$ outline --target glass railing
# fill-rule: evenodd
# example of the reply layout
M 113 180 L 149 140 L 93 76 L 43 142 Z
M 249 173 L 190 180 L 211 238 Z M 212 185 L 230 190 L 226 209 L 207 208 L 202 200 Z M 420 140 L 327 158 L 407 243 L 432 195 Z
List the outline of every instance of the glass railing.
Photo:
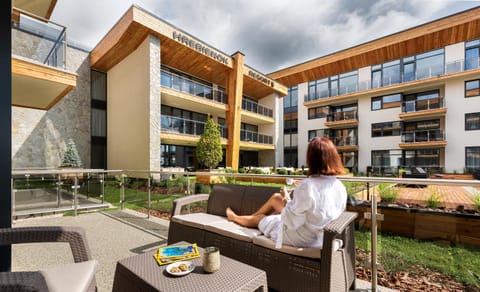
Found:
M 109 207 L 109 205 L 105 200 L 105 190 L 104 186 L 106 175 L 114 173 L 102 170 L 76 169 L 58 169 L 54 170 L 17 170 L 12 172 L 12 213 L 14 217 L 27 217 L 34 214 L 53 213 L 95 209 Z
M 242 102 L 242 109 L 244 110 L 258 114 L 269 117 L 273 117 L 273 110 L 270 108 L 266 106 L 247 100 L 244 99 Z
M 50 21 L 30 14 L 15 8 L 12 12 L 12 54 L 54 67 L 66 69 L 66 28 Z
M 254 143 L 265 144 L 269 144 L 269 145 L 273 144 L 273 137 L 271 136 L 252 131 L 246 130 L 241 130 L 240 133 L 240 140 L 242 141 Z
M 445 137 L 444 132 L 445 131 L 438 129 L 434 130 L 425 130 L 407 131 L 403 131 L 401 134 L 401 139 L 402 143 L 415 143 L 432 142 L 445 141 Z
M 364 80 L 355 85 L 346 86 L 332 92 L 325 91 L 316 93 L 310 92 L 304 95 L 304 101 L 306 102 L 347 94 L 385 87 L 403 83 L 435 77 L 452 74 L 463 72 L 480 68 L 480 57 L 473 57 L 466 59 L 462 59 L 450 62 L 443 65 L 434 65 L 420 69 L 413 73 L 399 74 L 396 76 L 391 76 L 377 80 Z
M 357 141 L 357 137 L 353 136 L 344 136 L 340 137 L 332 137 L 330 138 L 336 147 L 337 146 L 356 146 L 358 145 Z
M 402 103 L 402 113 L 406 113 L 431 110 L 443 108 L 443 97 L 437 97 L 439 98 L 434 98 L 423 100 L 417 100 L 407 101 Z
M 164 131 L 172 132 L 181 134 L 185 134 L 198 136 L 203 134 L 206 122 L 199 121 L 181 118 L 171 116 L 163 115 L 161 117 L 161 130 Z
M 356 110 L 351 110 L 353 111 L 348 111 L 331 113 L 327 115 L 327 122 L 332 122 L 348 120 L 357 120 L 358 118 L 358 111 Z
M 211 101 L 223 104 L 227 104 L 227 97 L 226 93 L 222 90 L 213 89 L 212 87 L 189 79 L 185 77 L 178 75 L 174 73 L 162 70 L 161 73 L 161 86 L 169 88 L 201 98 L 207 99 Z
M 478 262 L 480 255 L 480 232 L 474 232 L 480 228 L 480 181 L 467 174 L 446 174 L 443 179 L 423 179 L 387 177 L 343 176 L 337 177 L 344 185 L 348 194 L 347 211 L 359 214 L 355 222 L 355 256 L 356 278 L 370 283 L 373 292 L 381 286 L 403 291 L 410 285 L 424 291 L 454 291 L 477 291 L 480 284 L 480 266 Z M 291 170 L 289 175 L 242 173 L 230 170 L 218 169 L 211 172 L 188 172 L 181 168 L 166 168 L 159 171 L 130 171 L 126 170 L 91 172 L 89 178 L 85 171 L 69 177 L 66 172 L 46 171 L 12 171 L 13 215 L 19 217 L 21 212 L 33 214 L 40 198 L 56 206 L 59 192 L 61 204 L 65 203 L 67 209 L 81 211 L 82 203 L 76 203 L 88 197 L 103 202 L 114 208 L 135 210 L 144 214 L 144 219 L 171 213 L 173 200 L 190 195 L 211 193 L 210 175 L 226 184 L 285 186 L 288 177 L 299 181 L 305 179 L 304 170 Z M 206 202 L 197 203 L 182 207 L 182 214 L 206 212 L 207 208 Z M 385 166 L 381 166 L 386 174 L 397 176 Z M 53 207 L 54 212 L 64 211 Z M 270 167 L 270 172 L 274 172 L 275 167 Z M 451 175 L 452 179 L 445 179 Z

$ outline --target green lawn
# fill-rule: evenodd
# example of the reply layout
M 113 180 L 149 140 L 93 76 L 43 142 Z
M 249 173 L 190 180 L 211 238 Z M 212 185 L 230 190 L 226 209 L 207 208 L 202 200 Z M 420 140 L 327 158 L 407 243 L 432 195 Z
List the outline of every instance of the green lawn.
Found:
M 435 270 L 447 275 L 453 276 L 456 280 L 463 283 L 476 285 L 480 287 L 480 249 L 445 245 L 427 241 L 422 241 L 398 236 L 378 234 L 378 262 L 382 264 L 386 271 L 404 271 L 415 270 L 415 266 L 421 266 Z M 370 251 L 370 232 L 356 231 L 356 246 L 368 251 Z

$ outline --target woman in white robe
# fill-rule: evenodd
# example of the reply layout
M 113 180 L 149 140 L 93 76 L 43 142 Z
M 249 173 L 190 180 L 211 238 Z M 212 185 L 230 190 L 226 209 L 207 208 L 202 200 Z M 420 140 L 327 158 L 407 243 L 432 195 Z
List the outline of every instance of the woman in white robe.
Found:
M 290 202 L 283 191 L 274 194 L 259 210 L 252 214 L 243 216 L 237 215 L 232 209 L 227 208 L 226 213 L 229 220 L 247 227 L 257 227 L 263 234 L 276 242 L 276 247 L 280 248 L 283 244 L 299 247 L 321 247 L 323 240 L 323 228 L 331 221 L 339 217 L 346 207 L 347 195 L 344 185 L 334 176 L 343 173 L 344 169 L 336 149 L 332 142 L 326 137 L 318 137 L 309 142 L 307 153 L 307 165 L 309 169 L 309 177 L 296 185 L 293 198 Z

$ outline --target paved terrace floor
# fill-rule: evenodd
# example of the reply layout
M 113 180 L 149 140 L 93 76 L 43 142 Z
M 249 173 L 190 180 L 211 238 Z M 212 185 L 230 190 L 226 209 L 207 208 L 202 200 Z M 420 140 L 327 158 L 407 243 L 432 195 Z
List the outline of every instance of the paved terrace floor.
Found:
M 111 291 L 116 264 L 118 260 L 154 249 L 167 243 L 168 221 L 156 218 L 146 219 L 146 215 L 127 210 L 123 211 L 116 211 L 92 213 L 65 217 L 58 215 L 18 220 L 13 223 L 13 227 L 32 226 L 50 226 L 54 225 L 71 226 L 79 226 L 84 227 L 93 258 L 99 261 L 99 265 L 96 275 L 98 291 L 102 292 Z M 32 244 L 14 245 L 12 249 L 13 256 L 12 267 L 13 271 L 37 270 L 41 268 L 58 266 L 65 263 L 74 262 L 67 244 L 57 243 L 41 244 Z M 357 279 L 357 291 L 369 291 L 372 284 Z M 381 287 L 377 291 L 394 291 Z

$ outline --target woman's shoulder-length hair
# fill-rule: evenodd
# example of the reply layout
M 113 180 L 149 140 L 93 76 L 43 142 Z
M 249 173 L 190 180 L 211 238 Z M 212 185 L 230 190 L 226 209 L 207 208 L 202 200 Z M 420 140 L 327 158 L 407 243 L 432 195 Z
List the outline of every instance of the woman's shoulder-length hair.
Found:
M 333 144 L 331 140 L 325 137 L 316 137 L 309 142 L 307 152 L 307 164 L 309 168 L 309 175 L 339 175 L 344 173 L 344 168 L 339 155 L 334 144 Z

